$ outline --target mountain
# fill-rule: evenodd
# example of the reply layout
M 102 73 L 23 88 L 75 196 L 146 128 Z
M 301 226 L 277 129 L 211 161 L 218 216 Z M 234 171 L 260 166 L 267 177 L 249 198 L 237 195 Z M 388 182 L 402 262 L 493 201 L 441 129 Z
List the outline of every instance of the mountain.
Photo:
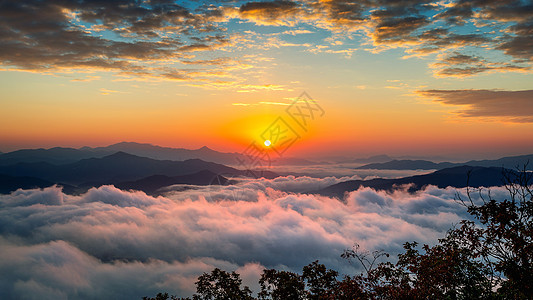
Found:
M 514 169 L 517 167 L 522 167 L 529 162 L 528 169 L 533 171 L 533 153 L 528 155 L 514 156 L 508 157 L 504 157 L 499 159 L 493 160 L 472 160 L 465 163 L 464 164 L 475 166 L 490 167 L 494 166 L 495 167 L 502 167 Z
M 198 159 L 192 159 L 184 161 L 179 161 L 157 160 L 137 156 L 123 152 L 119 152 L 100 158 L 94 158 L 84 159 L 74 163 L 59 165 L 55 165 L 43 162 L 35 163 L 21 163 L 5 166 L 0 166 L 0 173 L 13 176 L 31 176 L 40 178 L 54 182 L 65 182 L 69 184 L 80 185 L 93 185 L 119 182 L 122 181 L 134 180 L 153 175 L 160 175 L 173 176 L 189 174 L 203 170 L 209 170 L 217 174 L 221 173 L 238 175 L 244 172 L 239 170 L 219 164 L 208 162 Z
M 531 162 L 528 166 L 528 170 L 533 170 L 533 154 L 528 155 L 505 157 L 494 160 L 474 160 L 463 163 L 456 163 L 446 162 L 436 163 L 424 160 L 393 160 L 388 162 L 367 164 L 356 168 L 357 169 L 378 169 L 401 170 L 412 170 L 421 169 L 425 170 L 449 168 L 449 167 L 465 165 L 487 167 L 502 167 L 512 169 L 519 167 L 523 167 L 527 162 Z
M 95 153 L 105 153 L 126 152 L 138 156 L 150 158 L 158 160 L 167 160 L 182 161 L 190 159 L 199 159 L 217 163 L 234 165 L 238 163 L 237 159 L 243 155 L 236 153 L 226 153 L 216 151 L 205 146 L 194 150 L 179 148 L 162 147 L 144 143 L 126 142 L 121 142 L 109 146 L 93 148 L 87 147 L 80 148 L 80 150 L 89 151 Z
M 218 175 L 208 170 L 203 170 L 192 174 L 176 176 L 155 175 L 133 181 L 118 183 L 114 185 L 118 188 L 128 190 L 141 190 L 148 194 L 157 195 L 157 191 L 161 188 L 177 184 L 206 185 L 224 185 L 228 183 L 228 179 L 220 175 Z
M 248 172 L 223 165 L 198 159 L 191 159 L 183 161 L 157 160 L 149 158 L 141 157 L 123 152 L 119 152 L 100 158 L 94 158 L 84 159 L 74 163 L 58 165 L 54 165 L 46 162 L 26 163 L 20 163 L 4 166 L 0 166 L 0 174 L 15 176 L 30 176 L 40 178 L 55 183 L 60 182 L 85 187 L 98 186 L 102 184 L 111 184 L 119 182 L 138 180 L 149 176 L 156 175 L 174 176 L 191 174 L 203 170 L 207 170 L 216 174 L 226 174 L 230 176 L 246 176 Z M 278 177 L 275 173 L 266 171 L 261 174 L 265 177 L 270 178 Z
M 376 169 L 399 170 L 415 170 L 419 169 L 424 170 L 439 169 L 448 168 L 456 165 L 457 164 L 447 162 L 435 163 L 430 161 L 422 160 L 392 160 L 392 161 L 381 163 L 375 163 L 369 164 L 355 168 L 356 169 Z
M 0 165 L 8 165 L 23 162 L 29 163 L 40 162 L 45 162 L 58 165 L 72 163 L 83 159 L 94 158 L 99 158 L 110 155 L 117 152 L 124 152 L 138 156 L 150 158 L 158 160 L 167 160 L 182 161 L 190 159 L 197 159 L 224 164 L 230 164 L 234 165 L 238 164 L 237 158 L 242 157 L 242 155 L 237 153 L 225 153 L 216 151 L 204 146 L 204 147 L 194 150 L 179 148 L 171 148 L 131 142 L 123 142 L 103 147 L 98 147 L 94 148 L 88 147 L 83 147 L 79 149 L 58 147 L 47 149 L 24 149 L 6 153 L 0 153 Z
M 355 163 L 369 164 L 374 163 L 381 163 L 386 162 L 392 160 L 392 158 L 387 155 L 376 155 L 366 158 L 359 158 L 352 161 Z
M 0 174 L 0 194 L 7 194 L 17 190 L 18 189 L 25 189 L 44 188 L 49 187 L 55 185 L 55 183 L 49 181 L 34 177 L 28 176 L 11 176 Z M 63 184 L 58 184 L 63 187 L 63 191 L 66 193 L 73 194 L 77 193 L 78 189 L 74 186 Z
M 120 151 L 144 157 L 160 160 L 172 160 L 181 161 L 189 159 L 198 159 L 228 165 L 235 165 L 238 169 L 239 161 L 247 160 L 241 153 L 227 153 L 214 150 L 206 146 L 193 150 L 181 148 L 173 148 L 157 146 L 149 144 L 130 142 L 123 142 L 104 147 L 93 148 L 85 147 L 80 149 L 98 152 L 116 152 Z M 282 158 L 273 159 L 271 164 L 282 165 L 305 165 L 314 164 L 316 163 L 305 159 L 290 157 L 280 157 Z
M 7 153 L 0 154 L 0 165 L 9 165 L 22 162 L 30 163 L 45 162 L 52 164 L 63 164 L 72 163 L 84 159 L 96 157 L 103 157 L 112 153 L 106 152 L 97 152 L 78 150 L 80 149 L 56 147 L 55 148 L 45 149 L 26 149 L 18 150 Z
M 474 167 L 466 165 L 439 170 L 429 174 L 419 175 L 395 179 L 389 179 L 355 180 L 347 181 L 332 185 L 316 192 L 322 195 L 329 196 L 334 196 L 342 198 L 345 193 L 356 190 L 361 186 L 373 188 L 379 190 L 391 190 L 396 186 L 408 184 L 414 184 L 409 191 L 416 191 L 428 185 L 434 185 L 440 188 L 445 188 L 449 186 L 458 188 L 462 188 L 467 186 L 474 187 L 480 187 L 501 186 L 503 183 L 503 169 L 495 167 Z M 470 173 L 470 179 L 468 176 Z

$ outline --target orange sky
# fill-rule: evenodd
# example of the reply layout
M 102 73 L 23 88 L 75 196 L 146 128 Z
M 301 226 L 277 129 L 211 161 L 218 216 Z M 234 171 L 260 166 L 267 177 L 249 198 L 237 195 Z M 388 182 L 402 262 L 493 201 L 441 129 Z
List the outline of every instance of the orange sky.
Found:
M 205 145 L 221 151 L 241 151 L 253 140 L 261 141 L 261 133 L 278 117 L 288 118 L 285 109 L 305 90 L 324 110 L 324 116 L 312 120 L 286 155 L 329 155 L 346 154 L 358 156 L 386 153 L 391 155 L 489 157 L 530 153 L 533 148 L 533 108 L 529 100 L 533 96 L 530 51 L 519 43 L 527 34 L 512 26 L 526 22 L 518 17 L 510 20 L 498 15 L 494 7 L 477 7 L 484 13 L 464 20 L 463 24 L 452 24 L 436 17 L 456 4 L 419 7 L 416 19 L 424 20 L 410 28 L 400 26 L 402 18 L 412 18 L 411 13 L 390 7 L 361 7 L 364 18 L 356 22 L 324 1 L 319 11 L 302 2 L 295 6 L 285 7 L 266 4 L 211 7 L 218 12 L 217 16 L 197 8 L 194 21 L 166 20 L 166 27 L 152 28 L 152 33 L 139 32 L 126 21 L 122 24 L 131 34 L 116 33 L 111 22 L 103 30 L 97 21 L 84 19 L 81 13 L 91 7 L 67 8 L 43 6 L 39 12 L 29 10 L 25 13 L 37 23 L 57 20 L 48 32 L 57 39 L 40 39 L 33 26 L 5 17 L 5 26 L 30 38 L 36 46 L 31 51 L 15 38 L 4 41 L 5 51 L 0 53 L 0 152 L 24 148 L 63 146 L 102 146 L 121 141 L 135 141 L 175 147 L 198 148 Z M 70 40 L 61 33 L 73 26 L 86 28 Z M 390 20 L 374 15 L 376 10 L 395 11 Z M 189 38 L 179 32 L 179 28 L 190 30 Z M 399 22 L 397 27 L 383 28 L 392 21 Z M 113 45 L 102 50 L 100 41 Z M 505 32 L 511 35 L 501 42 Z

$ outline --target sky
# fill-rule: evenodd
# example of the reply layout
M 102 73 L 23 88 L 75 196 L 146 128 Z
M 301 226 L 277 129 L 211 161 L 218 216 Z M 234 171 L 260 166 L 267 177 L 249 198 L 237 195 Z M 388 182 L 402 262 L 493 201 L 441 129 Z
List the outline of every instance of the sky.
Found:
M 265 132 L 280 120 L 298 137 L 284 155 L 349 155 L 358 157 L 376 154 L 484 158 L 531 153 L 533 148 L 533 73 L 533 3 L 529 1 L 433 1 L 411 0 L 315 1 L 143 1 L 32 0 L 28 1 L 0 1 L 0 152 L 23 148 L 101 146 L 123 141 L 141 142 L 173 147 L 199 148 L 205 145 L 220 151 L 241 152 L 253 141 L 264 142 Z M 304 92 L 305 103 L 314 105 L 315 113 L 303 127 L 291 115 L 290 110 Z

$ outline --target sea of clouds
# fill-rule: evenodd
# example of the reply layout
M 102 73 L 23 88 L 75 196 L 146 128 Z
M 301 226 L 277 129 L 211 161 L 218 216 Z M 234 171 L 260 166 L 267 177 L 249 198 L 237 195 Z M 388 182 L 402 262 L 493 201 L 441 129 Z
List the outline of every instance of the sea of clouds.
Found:
M 288 177 L 273 179 L 241 180 L 237 185 L 199 187 L 179 192 L 180 188 L 172 189 L 164 196 L 152 197 L 138 191 L 124 191 L 111 186 L 95 188 L 80 196 L 65 195 L 59 187 L 31 190 L 19 190 L 9 195 L 0 195 L 0 299 L 59 299 L 70 298 L 99 299 L 134 299 L 164 291 L 181 296 L 190 296 L 195 290 L 194 282 L 198 276 L 216 267 L 240 273 L 245 284 L 258 291 L 257 282 L 264 267 L 296 271 L 316 259 L 343 274 L 359 273 L 359 267 L 340 258 L 341 253 L 356 242 L 368 250 L 383 249 L 394 255 L 400 251 L 404 242 L 411 241 L 433 244 L 452 226 L 468 216 L 464 207 L 455 200 L 456 194 L 466 197 L 464 189 L 429 187 L 412 195 L 401 189 L 391 193 L 364 188 L 349 193 L 344 200 L 300 193 L 312 186 L 325 186 L 342 180 L 335 178 Z M 492 188 L 492 196 L 497 197 L 506 192 L 500 188 Z

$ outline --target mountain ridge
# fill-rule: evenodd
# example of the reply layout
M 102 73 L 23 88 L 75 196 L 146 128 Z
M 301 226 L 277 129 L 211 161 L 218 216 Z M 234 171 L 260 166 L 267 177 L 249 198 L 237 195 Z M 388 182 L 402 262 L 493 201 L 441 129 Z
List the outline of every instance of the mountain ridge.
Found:
M 40 178 L 54 182 L 64 182 L 68 184 L 79 185 L 88 182 L 105 184 L 123 181 L 129 181 L 138 179 L 152 175 L 160 175 L 173 176 L 184 175 L 204 170 L 209 170 L 218 174 L 232 174 L 235 176 L 244 175 L 245 171 L 240 170 L 220 164 L 204 161 L 200 159 L 192 159 L 183 161 L 157 160 L 138 156 L 120 151 L 113 154 L 99 158 L 87 158 L 74 163 L 59 165 L 54 165 L 46 162 L 28 163 L 19 163 L 12 165 L 0 166 L 0 173 L 12 176 L 31 176 Z M 266 176 L 274 176 L 273 173 Z
M 210 162 L 238 167 L 241 161 L 246 161 L 246 157 L 243 154 L 235 152 L 222 152 L 212 149 L 207 146 L 203 146 L 197 149 L 191 149 L 164 147 L 147 143 L 125 142 L 121 142 L 101 147 L 85 147 L 75 148 L 61 147 L 30 149 L 21 149 L 6 153 L 0 153 L 0 165 L 8 165 L 20 162 L 45 162 L 57 165 L 73 163 L 83 159 L 92 158 L 99 158 L 113 154 L 117 152 L 124 152 L 138 156 L 161 160 L 184 161 L 190 159 L 199 159 Z M 289 165 L 294 164 L 299 165 L 316 163 L 308 160 L 292 157 L 282 157 L 280 158 L 271 160 L 273 164 L 285 164 Z
M 441 169 L 464 165 L 487 167 L 496 167 L 515 168 L 524 166 L 528 161 L 533 163 L 533 154 L 525 154 L 527 155 L 510 156 L 492 160 L 472 160 L 462 163 L 441 162 L 437 163 L 426 160 L 394 160 L 382 163 L 372 163 L 357 167 L 354 169 L 367 169 L 390 170 L 415 170 L 420 169 L 424 170 Z M 533 170 L 533 164 L 528 164 L 528 170 Z
M 46 183 L 68 185 L 85 189 L 106 184 L 113 184 L 138 180 L 155 175 L 171 177 L 186 176 L 172 179 L 178 183 L 207 184 L 205 172 L 202 178 L 196 178 L 192 175 L 206 171 L 211 172 L 213 179 L 222 174 L 226 176 L 248 176 L 249 172 L 220 164 L 205 161 L 196 158 L 182 161 L 158 160 L 139 156 L 119 151 L 100 158 L 87 158 L 73 163 L 58 165 L 45 162 L 33 162 L 29 163 L 21 162 L 11 165 L 0 165 L 0 174 L 12 177 L 17 177 L 21 180 L 17 181 L 20 187 L 26 187 L 31 182 L 40 180 L 45 181 L 33 185 L 41 187 Z M 264 171 L 260 174 L 267 178 L 274 178 L 279 175 L 269 171 Z M 26 178 L 26 183 L 21 178 Z
M 346 181 L 331 185 L 323 189 L 313 192 L 326 196 L 332 196 L 342 198 L 346 192 L 354 191 L 361 187 L 369 187 L 378 190 L 392 190 L 399 185 L 414 184 L 410 187 L 408 191 L 413 192 L 421 189 L 428 185 L 434 185 L 440 188 L 452 187 L 459 188 L 463 188 L 468 186 L 476 188 L 479 187 L 501 186 L 504 181 L 504 172 L 515 172 L 507 169 L 495 167 L 484 167 L 463 165 L 440 170 L 427 174 L 410 176 L 394 179 L 387 179 L 379 178 L 367 180 L 354 180 Z
M 159 195 L 158 190 L 162 188 L 177 184 L 206 185 L 222 185 L 226 184 L 230 181 L 223 176 L 214 173 L 208 170 L 202 170 L 195 173 L 184 175 L 174 176 L 156 175 L 152 175 L 138 180 L 125 182 L 120 182 L 115 184 L 115 187 L 125 190 L 140 190 L 151 195 Z

